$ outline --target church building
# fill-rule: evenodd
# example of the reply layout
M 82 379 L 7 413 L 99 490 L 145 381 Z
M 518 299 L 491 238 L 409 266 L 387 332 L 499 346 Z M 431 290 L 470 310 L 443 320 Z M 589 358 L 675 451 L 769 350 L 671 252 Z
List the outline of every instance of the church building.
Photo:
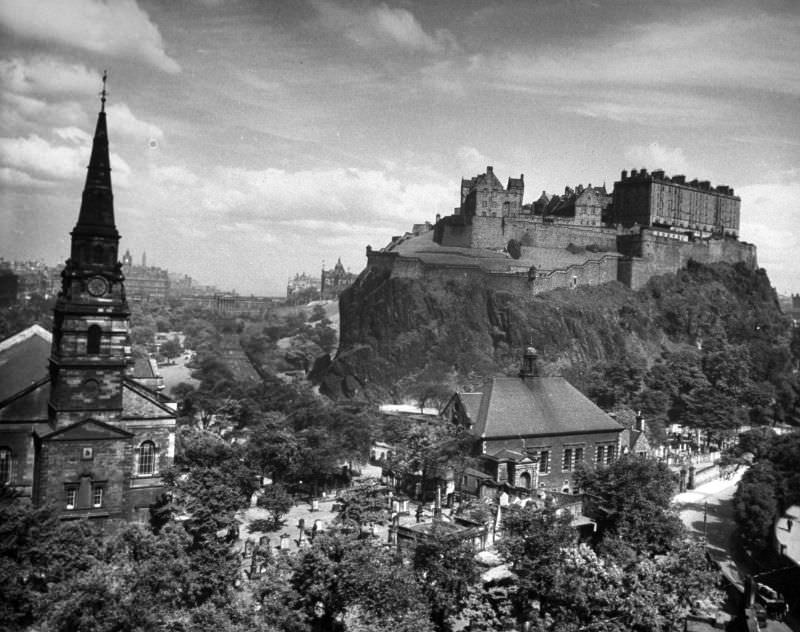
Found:
M 130 316 L 122 267 L 118 259 L 119 234 L 115 224 L 109 157 L 104 88 L 78 220 L 71 234 L 71 251 L 62 274 L 62 286 L 55 305 L 52 336 L 37 326 L 0 343 L 0 482 L 28 495 L 38 504 L 54 503 L 64 519 L 88 518 L 112 529 L 115 521 L 148 520 L 149 508 L 164 491 L 160 474 L 173 463 L 176 414 L 168 400 L 134 380 L 130 341 Z
M 480 496 L 492 496 L 502 491 L 518 495 L 529 495 L 538 491 L 576 493 L 574 475 L 578 465 L 601 466 L 610 464 L 620 456 L 619 443 L 624 428 L 562 377 L 541 376 L 536 349 L 528 348 L 518 377 L 495 377 L 488 381 L 480 393 L 456 393 L 445 408 L 444 415 L 452 421 L 467 427 L 475 439 L 480 469 L 468 471 L 460 485 L 463 491 Z

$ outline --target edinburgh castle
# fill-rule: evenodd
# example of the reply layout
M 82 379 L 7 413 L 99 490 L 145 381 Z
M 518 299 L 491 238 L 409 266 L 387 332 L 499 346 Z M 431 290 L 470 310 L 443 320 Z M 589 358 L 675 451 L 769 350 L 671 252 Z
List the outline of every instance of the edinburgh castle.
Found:
M 489 165 L 485 173 L 461 181 L 460 204 L 449 217 L 438 217 L 432 229 L 429 224 L 415 226 L 412 232 L 392 239 L 391 243 L 379 251 L 367 248 L 368 265 L 365 274 L 382 271 L 397 277 L 479 278 L 496 288 L 535 294 L 557 288 L 600 284 L 615 280 L 637 290 L 652 276 L 676 272 L 692 260 L 702 263 L 724 262 L 744 264 L 756 269 L 756 246 L 738 240 L 741 200 L 728 185 L 713 186 L 707 181 L 687 181 L 684 175 L 667 176 L 664 171 L 624 170 L 611 191 L 593 185 L 566 187 L 563 195 L 543 193 L 532 204 L 523 204 L 524 176 L 509 178 L 505 188 Z

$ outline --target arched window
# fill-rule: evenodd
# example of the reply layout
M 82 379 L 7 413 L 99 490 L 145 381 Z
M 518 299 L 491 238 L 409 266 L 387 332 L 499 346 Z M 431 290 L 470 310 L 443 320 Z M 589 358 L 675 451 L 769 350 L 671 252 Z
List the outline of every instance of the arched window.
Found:
M 100 349 L 101 327 L 95 324 L 90 326 L 88 330 L 87 350 L 87 354 L 92 355 L 97 355 L 100 353 Z
M 531 476 L 529 472 L 525 471 L 520 476 L 520 486 L 526 489 L 531 489 Z
M 155 473 L 156 450 L 155 444 L 151 441 L 145 441 L 139 446 L 138 453 L 138 475 L 151 475 Z
M 11 479 L 11 450 L 5 446 L 0 449 L 0 485 L 6 485 Z

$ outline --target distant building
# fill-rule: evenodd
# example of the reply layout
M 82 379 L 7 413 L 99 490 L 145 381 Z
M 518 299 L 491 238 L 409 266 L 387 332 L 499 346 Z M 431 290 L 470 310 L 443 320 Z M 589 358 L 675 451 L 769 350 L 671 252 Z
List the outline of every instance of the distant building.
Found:
M 128 299 L 136 301 L 143 300 L 165 300 L 170 293 L 170 281 L 168 271 L 157 267 L 146 267 L 146 256 L 143 252 L 141 266 L 133 265 L 131 253 L 127 249 L 122 260 L 122 270 L 125 277 L 125 286 Z
M 131 374 L 130 318 L 118 248 L 120 238 L 114 219 L 105 107 L 98 117 L 78 220 L 71 234 L 70 256 L 62 273 L 62 285 L 56 302 L 52 335 L 36 326 L 0 343 L 0 482 L 32 497 L 36 504 L 54 503 L 63 519 L 88 519 L 111 529 L 120 521 L 147 520 L 150 507 L 164 491 L 160 474 L 173 464 L 176 412 L 166 399 L 135 380 Z
M 494 496 L 504 490 L 518 494 L 528 494 L 539 489 L 555 492 L 575 492 L 573 475 L 580 462 L 602 466 L 614 462 L 619 456 L 621 426 L 562 377 L 544 377 L 540 375 L 536 351 L 530 347 L 526 352 L 519 377 L 493 377 L 480 393 L 457 393 L 444 410 L 453 422 L 466 426 L 475 438 L 481 465 L 478 472 L 473 472 L 473 488 L 466 491 L 481 496 Z
M 345 270 L 340 257 L 333 269 L 329 270 L 322 269 L 320 284 L 320 298 L 323 300 L 333 300 L 337 299 L 340 293 L 352 285 L 358 275 Z
M 629 173 L 623 170 L 619 181 L 614 183 L 613 202 L 611 221 L 626 227 L 634 226 L 661 227 L 690 232 L 697 237 L 724 236 L 737 237 L 739 232 L 741 200 L 730 186 L 722 185 L 712 187 L 708 181 L 693 180 L 687 183 L 684 175 L 668 177 L 662 169 L 648 173 L 646 169 L 634 170 Z
M 296 304 L 307 303 L 311 301 L 319 299 L 321 286 L 321 278 L 304 273 L 300 274 L 296 274 L 294 278 L 288 281 L 286 297 L 289 304 Z

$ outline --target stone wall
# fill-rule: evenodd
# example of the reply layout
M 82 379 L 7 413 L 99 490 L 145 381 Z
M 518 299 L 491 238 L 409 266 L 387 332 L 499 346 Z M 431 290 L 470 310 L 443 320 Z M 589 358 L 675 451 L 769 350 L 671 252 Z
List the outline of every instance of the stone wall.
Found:
M 125 513 L 126 495 L 132 460 L 132 447 L 129 439 L 115 439 L 63 441 L 44 441 L 41 447 L 39 468 L 40 474 L 37 495 L 39 501 L 54 501 L 64 517 L 72 515 L 76 517 L 120 517 Z M 92 484 L 102 484 L 104 488 L 102 508 L 94 508 L 86 496 Z M 66 509 L 66 490 L 69 485 L 78 490 L 78 502 L 73 509 Z M 85 448 L 91 448 L 91 458 L 85 458 Z
M 690 260 L 705 264 L 720 262 L 731 263 L 744 263 L 751 269 L 757 268 L 756 246 L 733 239 L 720 239 L 689 241 L 680 241 L 655 234 L 651 231 L 644 229 L 640 234 L 620 235 L 618 239 L 619 249 L 626 257 L 620 261 L 619 272 L 619 280 L 633 289 L 639 289 L 653 276 L 677 272 L 686 266 Z
M 437 227 L 435 241 L 445 246 L 499 250 L 505 248 L 509 240 L 514 239 L 520 241 L 523 245 L 545 248 L 565 248 L 570 244 L 583 247 L 596 244 L 601 250 L 616 251 L 616 229 L 596 226 L 578 226 L 559 223 L 543 222 L 541 218 L 529 217 L 499 217 L 475 216 L 466 221 L 461 218 L 449 217 L 441 221 Z

